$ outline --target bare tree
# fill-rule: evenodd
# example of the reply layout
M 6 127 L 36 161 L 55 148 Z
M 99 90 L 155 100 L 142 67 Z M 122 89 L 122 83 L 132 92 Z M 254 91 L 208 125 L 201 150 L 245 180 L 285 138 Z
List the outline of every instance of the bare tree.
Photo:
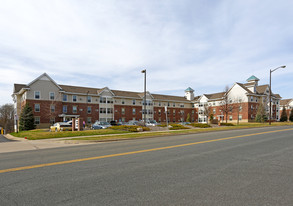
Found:
M 222 111 L 225 116 L 226 122 L 227 123 L 228 114 L 231 108 L 228 106 L 230 106 L 228 94 L 229 88 L 227 85 L 224 90 L 224 94 L 220 103 L 220 107 Z
M 4 128 L 6 132 L 11 132 L 13 131 L 14 119 L 14 109 L 13 104 L 5 104 L 0 107 L 0 125 Z
M 203 114 L 206 116 L 207 120 L 207 124 L 209 124 L 209 118 L 211 113 L 212 113 L 210 105 L 207 103 L 204 104 Z
M 243 100 L 241 97 L 239 97 L 233 102 L 235 103 L 234 108 L 236 109 L 237 113 L 237 124 L 239 124 L 239 115 L 242 110 Z

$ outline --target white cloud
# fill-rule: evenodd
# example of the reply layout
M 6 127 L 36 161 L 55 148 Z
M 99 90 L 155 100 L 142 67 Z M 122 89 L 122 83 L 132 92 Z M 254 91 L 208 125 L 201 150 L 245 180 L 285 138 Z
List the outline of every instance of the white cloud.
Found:
M 101 87 L 107 86 L 111 88 L 138 91 L 143 90 L 141 69 L 148 69 L 148 90 L 155 93 L 166 92 L 170 94 L 183 95 L 183 91 L 186 87 L 190 86 L 197 91 L 208 93 L 222 91 L 225 85 L 232 85 L 235 81 L 244 82 L 250 75 L 254 74 L 261 79 L 261 83 L 267 83 L 269 69 L 286 63 L 287 69 L 274 74 L 281 77 L 284 75 L 293 77 L 291 70 L 292 60 L 292 39 L 293 29 L 291 24 L 292 14 L 290 10 L 293 5 L 292 1 L 236 1 L 228 0 L 212 2 L 208 1 L 193 1 L 189 0 L 181 1 L 137 1 L 133 0 L 123 1 L 72 1 L 50 1 L 46 0 L 34 1 L 20 1 L 12 0 L 1 2 L 0 7 L 0 71 L 4 77 L 1 83 L 5 85 L 0 91 L 2 96 L 7 96 L 6 87 L 12 88 L 13 83 L 28 83 L 42 73 L 47 72 L 57 83 L 86 86 Z M 9 101 L 10 96 L 1 100 L 0 104 Z M 291 89 L 283 88 L 284 92 Z M 282 84 L 281 80 L 275 84 Z

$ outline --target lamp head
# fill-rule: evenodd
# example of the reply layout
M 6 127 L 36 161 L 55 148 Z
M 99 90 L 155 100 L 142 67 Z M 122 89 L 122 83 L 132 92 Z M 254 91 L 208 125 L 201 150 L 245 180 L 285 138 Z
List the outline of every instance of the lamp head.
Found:
M 142 70 L 141 73 L 146 73 L 146 70 Z

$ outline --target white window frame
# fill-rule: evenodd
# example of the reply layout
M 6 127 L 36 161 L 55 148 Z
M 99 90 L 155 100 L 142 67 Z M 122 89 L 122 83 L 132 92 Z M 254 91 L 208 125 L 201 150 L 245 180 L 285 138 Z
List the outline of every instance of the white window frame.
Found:
M 55 100 L 55 92 L 49 92 L 49 99 L 51 100 Z M 51 98 L 51 94 L 53 94 L 53 99 Z
M 36 104 L 34 104 L 34 111 L 37 112 L 40 112 L 40 104 Z M 38 111 L 37 110 L 37 109 L 36 105 L 38 105 Z
M 67 102 L 68 100 L 68 95 L 67 94 L 63 94 L 62 99 L 63 102 Z M 64 97 L 66 97 L 66 100 L 64 100 Z
M 73 114 L 77 113 L 77 106 L 72 106 L 72 113 L 75 113 Z M 75 109 L 74 110 L 74 108 L 75 108 Z
M 41 99 L 41 92 L 39 91 L 34 91 L 34 99 Z M 39 93 L 39 98 L 36 98 L 36 93 Z
M 72 97 L 72 101 L 75 102 L 77 102 L 77 97 L 78 99 L 77 95 L 73 95 Z M 75 96 L 75 100 L 74 98 Z
M 67 105 L 63 105 L 62 109 L 62 113 L 67 113 L 68 111 Z M 65 110 L 65 108 L 66 108 L 66 109 Z
M 34 120 L 34 124 L 37 125 L 41 124 L 40 123 L 40 116 L 35 116 Z

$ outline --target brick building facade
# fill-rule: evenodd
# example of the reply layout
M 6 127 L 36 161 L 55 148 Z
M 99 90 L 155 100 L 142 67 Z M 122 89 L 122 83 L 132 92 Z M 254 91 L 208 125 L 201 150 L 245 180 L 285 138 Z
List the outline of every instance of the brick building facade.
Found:
M 35 119 L 35 123 L 39 129 L 48 127 L 55 122 L 72 120 L 70 119 L 79 117 L 89 125 L 98 120 L 103 121 L 113 121 L 111 120 L 126 122 L 132 120 L 142 120 L 145 112 L 147 120 L 155 120 L 158 122 L 166 122 L 166 117 L 165 108 L 167 108 L 167 120 L 170 122 L 184 122 L 189 115 L 191 122 L 198 122 L 205 123 L 212 113 L 213 119 L 224 120 L 227 118 L 228 122 L 234 122 L 239 120 L 243 122 L 254 121 L 259 104 L 263 104 L 268 112 L 268 103 L 269 85 L 258 85 L 259 79 L 253 76 L 249 78 L 245 84 L 235 83 L 228 91 L 211 94 L 203 94 L 199 96 L 194 96 L 194 90 L 189 87 L 185 91 L 185 96 L 176 96 L 146 93 L 146 111 L 144 111 L 144 92 L 139 92 L 112 90 L 107 87 L 101 88 L 97 88 L 81 87 L 57 84 L 50 76 L 45 73 L 40 76 L 28 84 L 14 84 L 13 98 L 15 107 L 16 114 L 19 118 L 23 106 L 27 103 L 33 108 Z M 281 97 L 277 94 L 272 94 L 272 118 L 277 121 L 280 117 L 279 104 Z M 226 106 L 230 111 L 224 112 L 225 101 L 226 99 Z M 209 109 L 209 115 L 206 114 Z

